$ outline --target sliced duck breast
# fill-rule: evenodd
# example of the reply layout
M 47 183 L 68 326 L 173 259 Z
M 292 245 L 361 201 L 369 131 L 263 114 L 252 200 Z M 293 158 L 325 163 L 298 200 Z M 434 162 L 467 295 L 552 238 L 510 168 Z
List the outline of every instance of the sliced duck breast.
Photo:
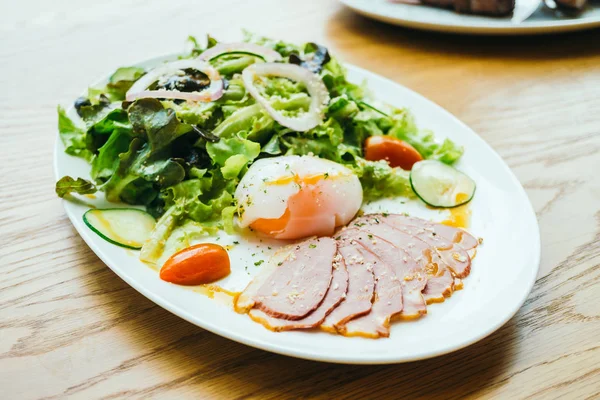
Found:
M 421 228 L 442 238 L 457 244 L 465 250 L 470 250 L 475 248 L 479 245 L 479 240 L 463 229 L 425 220 L 420 218 L 412 217 L 401 214 L 370 214 L 370 216 L 376 216 L 387 223 L 389 223 L 393 226 L 413 226 Z
M 445 268 L 441 268 L 441 272 L 435 275 L 430 275 L 426 285 L 422 293 L 427 304 L 444 302 L 446 298 L 451 296 L 455 289 L 455 279 L 449 269 Z
M 249 315 L 253 320 L 262 324 L 267 328 L 274 331 L 280 331 L 298 329 L 307 329 L 314 328 L 320 325 L 329 313 L 344 300 L 348 286 L 348 273 L 343 258 L 339 254 L 334 258 L 333 269 L 333 275 L 330 287 L 322 303 L 313 311 L 304 318 L 297 320 L 290 320 L 273 317 L 259 309 L 254 309 L 250 310 Z
M 292 320 L 297 320 L 306 316 L 318 307 L 325 297 L 332 279 L 333 262 L 337 249 L 337 244 L 332 238 L 325 237 L 308 239 L 294 246 L 284 260 L 279 262 L 270 275 L 266 277 L 261 276 L 261 285 L 258 289 L 251 283 L 238 298 L 236 309 L 248 309 L 248 304 L 263 311 L 273 317 Z M 245 303 L 239 304 L 241 298 Z M 245 300 L 250 297 L 250 301 Z
M 271 276 L 280 265 L 288 258 L 295 248 L 297 246 L 287 246 L 279 250 L 265 263 L 263 265 L 260 271 L 240 294 L 234 299 L 234 310 L 239 313 L 246 313 L 256 305 L 256 295 L 259 290 Z
M 427 282 L 427 274 L 425 270 L 424 256 L 420 250 L 430 250 L 428 246 L 422 246 L 415 248 L 415 240 L 410 236 L 395 230 L 389 226 L 383 224 L 375 226 L 364 226 L 359 229 L 364 232 L 353 239 L 386 264 L 392 267 L 402 286 L 403 309 L 400 315 L 407 319 L 419 317 L 427 312 L 425 301 L 421 293 Z
M 401 231 L 414 236 L 422 240 L 436 249 L 443 262 L 453 273 L 457 277 L 463 278 L 469 275 L 471 266 L 471 257 L 466 249 L 458 243 L 462 243 L 470 249 L 474 249 L 478 244 L 478 240 L 463 230 L 435 223 L 424 224 L 420 226 L 413 220 L 414 225 L 405 225 L 398 223 L 398 219 L 395 215 L 382 218 L 384 222 Z M 451 241 L 448 236 L 453 237 Z
M 431 261 L 445 267 L 450 268 L 454 275 L 462 278 L 467 276 L 470 272 L 471 258 L 468 252 L 460 246 L 452 241 L 436 233 L 436 231 L 442 231 L 448 233 L 446 228 L 457 229 L 440 224 L 432 223 L 422 220 L 425 224 L 416 222 L 416 218 L 405 217 L 401 215 L 394 215 L 370 214 L 357 219 L 358 225 L 376 225 L 384 223 L 398 230 L 414 237 L 424 242 L 434 250 Z M 452 237 L 466 237 L 460 231 L 451 234 Z M 407 225 L 403 223 L 406 219 L 413 225 Z
M 340 238 L 338 241 L 339 253 L 343 258 L 348 274 L 348 288 L 344 299 L 325 319 L 321 325 L 321 329 L 331 332 L 336 332 L 338 327 L 343 325 L 348 321 L 357 316 L 368 313 L 371 309 L 374 290 L 374 278 L 372 264 L 375 258 L 369 255 L 366 258 L 360 251 L 360 246 Z
M 396 315 L 406 319 L 417 318 L 427 313 L 427 304 L 442 302 L 456 290 L 462 289 L 462 279 L 470 273 L 471 253 L 475 252 L 480 241 L 464 230 L 413 217 L 397 214 L 368 214 L 355 219 L 334 238 L 327 237 L 307 239 L 300 243 L 288 246 L 277 252 L 273 258 L 263 265 L 262 270 L 234 301 L 235 311 L 248 313 L 251 319 L 274 331 L 317 328 L 347 336 L 359 336 L 373 338 L 390 336 L 390 323 Z
M 383 336 L 388 338 L 390 321 L 393 316 L 400 313 L 403 309 L 402 290 L 402 286 L 394 271 L 393 267 L 385 263 L 364 248 L 359 250 L 367 263 L 371 264 L 375 279 L 375 290 L 372 307 L 369 313 L 351 319 L 344 324 L 338 324 L 337 328 L 339 332 L 347 336 L 359 336 L 375 338 Z M 351 229 L 345 232 L 346 237 L 365 235 L 361 231 Z

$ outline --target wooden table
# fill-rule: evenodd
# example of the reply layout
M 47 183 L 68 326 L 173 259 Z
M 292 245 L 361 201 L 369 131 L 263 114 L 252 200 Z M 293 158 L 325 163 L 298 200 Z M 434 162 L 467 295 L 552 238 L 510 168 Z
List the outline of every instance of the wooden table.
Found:
M 350 12 L 332 0 L 273 1 L 56 1 L 24 0 L 0 5 L 0 260 L 0 397 L 5 399 L 64 398 L 281 398 L 304 397 L 341 398 L 426 398 L 444 399 L 485 397 L 504 398 L 600 398 L 600 92 L 600 30 L 552 37 L 506 38 L 459 37 L 406 30 L 369 21 Z M 455 353 L 425 361 L 389 366 L 343 366 L 294 359 L 247 347 L 209 333 L 161 309 L 124 283 L 91 252 L 71 225 L 54 193 L 53 151 L 56 134 L 56 103 L 69 104 L 90 82 L 122 65 L 182 49 L 186 36 L 207 31 L 224 40 L 239 39 L 241 28 L 294 41 L 317 41 L 328 46 L 340 58 L 390 78 L 425 95 L 465 121 L 503 156 L 527 191 L 538 215 L 542 239 L 542 261 L 539 278 L 527 302 L 513 319 L 490 337 Z

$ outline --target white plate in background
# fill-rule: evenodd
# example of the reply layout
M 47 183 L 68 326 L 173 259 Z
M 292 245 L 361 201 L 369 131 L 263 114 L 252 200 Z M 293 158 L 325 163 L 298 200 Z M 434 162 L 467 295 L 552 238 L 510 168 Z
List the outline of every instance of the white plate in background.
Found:
M 554 33 L 587 29 L 600 27 L 600 7 L 596 4 L 591 6 L 578 17 L 557 17 L 551 10 L 545 9 L 541 4 L 535 13 L 526 20 L 518 24 L 513 23 L 510 16 L 506 17 L 492 17 L 460 14 L 450 10 L 426 6 L 396 3 L 386 0 L 339 0 L 353 10 L 365 16 L 391 24 L 417 29 L 468 34 L 518 35 Z

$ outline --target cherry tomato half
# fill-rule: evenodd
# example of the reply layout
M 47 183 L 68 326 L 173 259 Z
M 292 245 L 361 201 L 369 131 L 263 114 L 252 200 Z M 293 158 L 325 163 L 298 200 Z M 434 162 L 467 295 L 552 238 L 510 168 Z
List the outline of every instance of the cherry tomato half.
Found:
M 391 167 L 399 167 L 405 170 L 410 170 L 415 163 L 423 159 L 419 152 L 411 145 L 399 139 L 388 136 L 372 136 L 367 138 L 364 144 L 365 159 L 372 161 L 385 160 L 389 163 Z
M 227 252 L 221 245 L 207 243 L 203 243 L 186 248 L 172 255 L 163 266 L 160 271 L 160 278 L 169 282 L 182 285 L 196 285 L 214 282 L 226 276 L 230 273 L 230 260 Z

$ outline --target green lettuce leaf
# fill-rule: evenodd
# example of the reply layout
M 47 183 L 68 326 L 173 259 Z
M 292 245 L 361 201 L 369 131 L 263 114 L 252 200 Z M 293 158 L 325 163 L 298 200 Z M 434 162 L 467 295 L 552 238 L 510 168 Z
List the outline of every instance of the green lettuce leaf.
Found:
M 75 122 L 68 117 L 65 110 L 59 105 L 57 109 L 58 113 L 58 127 L 59 135 L 65 147 L 65 152 L 71 155 L 80 157 L 88 161 L 91 161 L 93 157 L 93 153 L 87 149 L 86 142 L 86 131 L 82 128 L 76 125 Z
M 343 127 L 335 118 L 329 118 L 323 123 L 312 129 L 307 132 L 301 133 L 293 133 L 282 135 L 280 139 L 286 149 L 286 155 L 314 155 L 344 164 L 353 161 L 356 156 L 360 155 L 360 148 L 346 143 L 345 134 Z
M 233 199 L 232 193 L 235 191 L 235 182 L 226 182 L 218 170 L 214 170 L 209 173 L 206 173 L 199 178 L 189 179 L 164 189 L 161 194 L 165 202 L 165 208 L 177 207 L 177 214 L 195 221 L 200 222 L 212 220 L 218 220 L 221 215 L 222 210 L 226 207 L 231 206 Z
M 130 141 L 128 150 L 119 154 L 116 168 L 112 165 L 114 172 L 101 188 L 106 194 L 107 200 L 114 202 L 121 200 L 131 204 L 150 204 L 158 195 L 158 188 L 163 188 L 178 184 L 185 179 L 186 171 L 180 163 L 170 158 L 164 158 L 161 154 L 155 155 L 152 151 L 151 146 L 138 137 Z
M 137 80 L 145 74 L 145 70 L 143 68 L 135 67 L 123 67 L 118 69 L 110 76 L 107 84 L 102 87 L 90 87 L 88 90 L 88 94 L 87 98 L 93 107 L 104 104 L 104 99 L 107 99 L 111 102 L 120 102 L 125 100 L 126 93 Z
M 339 120 L 345 120 L 353 118 L 356 114 L 360 111 L 357 104 L 353 101 L 349 99 L 346 94 L 331 99 L 326 111 L 326 116 L 335 118 Z
M 269 140 L 261 149 L 261 153 L 263 153 L 271 155 L 280 155 L 282 152 L 280 142 L 279 135 L 275 134 Z
M 148 157 L 150 153 L 150 147 L 139 138 L 134 138 L 129 144 L 128 151 L 118 154 L 118 165 L 115 171 L 100 189 L 106 193 L 106 199 L 111 202 L 117 202 L 122 199 L 121 194 L 129 184 L 140 178 L 136 171 Z M 135 194 L 129 193 L 128 200 L 136 198 Z
M 209 35 L 207 35 L 206 46 L 200 43 L 195 37 L 190 35 L 187 39 L 187 43 L 191 48 L 188 55 L 183 58 L 193 58 L 198 57 L 201 53 L 210 48 L 215 46 L 218 42 L 216 39 Z
M 332 98 L 346 94 L 350 99 L 359 99 L 363 98 L 365 94 L 364 85 L 363 86 L 352 83 L 347 80 L 347 73 L 345 68 L 335 57 L 331 57 L 331 60 L 325 64 L 320 74 L 321 78 L 328 89 Z
M 96 181 L 100 180 L 103 181 L 109 178 L 114 174 L 118 167 L 120 162 L 119 155 L 127 151 L 132 138 L 130 136 L 128 130 L 116 129 L 109 137 L 105 144 L 99 148 L 97 155 L 92 162 L 91 177 Z
M 88 127 L 86 135 L 86 146 L 88 150 L 94 154 L 98 153 L 100 148 L 107 142 L 113 133 L 117 130 L 122 132 L 126 132 L 130 135 L 132 135 L 131 131 L 132 129 L 128 119 L 127 112 L 119 108 L 106 109 L 99 113 L 92 119 L 85 122 Z
M 78 98 L 75 102 L 74 105 L 78 115 L 81 117 L 84 122 L 86 122 L 99 119 L 98 115 L 105 113 L 111 109 L 115 103 L 111 103 L 109 99 L 102 93 L 98 93 L 96 97 L 93 102 L 87 98 L 83 97 Z
M 214 135 L 221 138 L 227 138 L 237 135 L 241 132 L 245 132 L 248 137 L 250 133 L 253 138 L 259 138 L 263 133 L 272 131 L 273 125 L 273 120 L 263 108 L 258 103 L 251 106 L 242 108 L 232 114 L 216 127 L 213 131 Z
M 56 182 L 55 189 L 57 195 L 62 198 L 71 193 L 84 194 L 91 194 L 96 192 L 97 190 L 94 184 L 87 180 L 80 178 L 76 180 L 69 176 L 65 176 Z
M 111 76 L 105 90 L 111 101 L 123 101 L 127 92 L 136 81 L 145 74 L 145 70 L 143 68 L 135 67 L 123 67 L 116 70 Z
M 207 234 L 214 234 L 220 229 L 233 230 L 233 214 L 234 210 L 232 193 L 236 185 L 223 185 L 223 177 L 216 171 L 214 176 L 206 172 L 197 170 L 195 174 L 197 178 L 189 179 L 167 188 L 162 192 L 167 210 L 159 220 L 150 240 L 143 245 L 140 258 L 144 261 L 161 265 L 171 254 L 190 245 L 192 240 Z
M 224 178 L 228 180 L 236 178 L 248 163 L 254 160 L 260 153 L 261 147 L 258 143 L 235 136 L 227 139 L 222 139 L 215 143 L 207 143 L 206 150 L 214 163 L 221 167 L 221 172 Z
M 253 43 L 270 48 L 278 52 L 283 56 L 288 56 L 293 53 L 297 54 L 301 53 L 302 47 L 289 42 L 285 42 L 280 40 L 276 40 L 266 37 L 254 34 L 248 31 L 244 30 L 243 32 L 244 36 L 244 41 Z
M 203 102 L 183 102 L 179 105 L 172 101 L 163 101 L 162 103 L 165 108 L 174 110 L 178 119 L 185 124 L 196 125 L 202 127 L 209 127 L 218 117 L 217 112 L 219 109 L 219 105 L 214 102 L 205 103 Z
M 180 123 L 174 110 L 170 109 L 165 109 L 161 102 L 155 99 L 148 98 L 138 100 L 131 105 L 128 110 L 129 119 L 132 126 L 134 135 L 143 137 L 147 139 L 150 146 L 151 152 L 153 154 L 163 149 L 179 137 L 192 130 L 191 125 Z
M 186 172 L 183 166 L 178 162 L 172 159 L 154 159 L 156 160 L 145 161 L 136 172 L 145 180 L 156 184 L 161 187 L 168 187 L 176 184 L 184 180 Z
M 414 197 L 409 178 L 410 173 L 400 168 L 392 168 L 384 161 L 367 161 L 363 159 L 357 159 L 357 163 L 354 169 L 360 180 L 363 188 L 364 196 L 365 201 L 375 200 L 380 198 L 401 196 L 410 197 Z

